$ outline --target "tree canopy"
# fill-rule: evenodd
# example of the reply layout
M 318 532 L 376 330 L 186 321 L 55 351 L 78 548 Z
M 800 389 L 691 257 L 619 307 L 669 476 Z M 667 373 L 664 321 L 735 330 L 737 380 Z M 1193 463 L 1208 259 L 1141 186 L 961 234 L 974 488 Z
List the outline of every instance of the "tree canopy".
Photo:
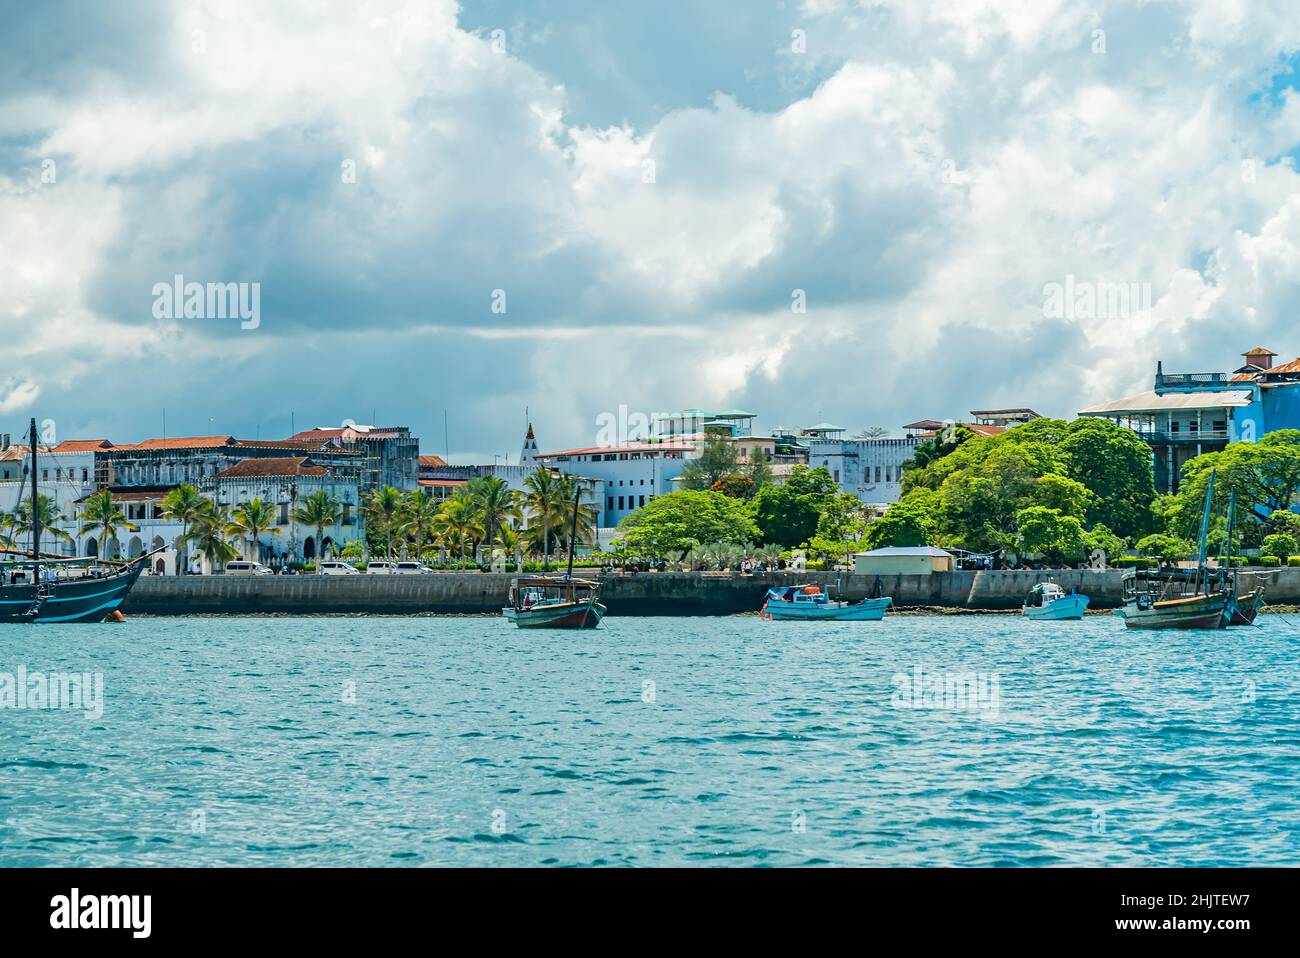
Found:
M 680 557 L 693 547 L 716 543 L 748 543 L 758 538 L 758 530 L 744 503 L 725 494 L 709 490 L 681 490 L 656 497 L 620 522 L 620 528 L 629 551 L 654 558 Z

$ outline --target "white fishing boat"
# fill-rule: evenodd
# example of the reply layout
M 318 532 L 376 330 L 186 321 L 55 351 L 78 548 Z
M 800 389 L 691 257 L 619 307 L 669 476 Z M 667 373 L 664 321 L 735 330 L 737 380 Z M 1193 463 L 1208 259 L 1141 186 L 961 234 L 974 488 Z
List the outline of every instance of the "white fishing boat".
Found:
M 1057 583 L 1050 581 L 1035 585 L 1025 600 L 1022 611 L 1028 618 L 1036 620 L 1073 620 L 1082 619 L 1090 601 L 1088 596 L 1075 593 L 1066 593 Z
M 881 619 L 892 604 L 891 597 L 869 598 L 854 602 L 832 601 L 818 585 L 778 587 L 769 589 L 760 613 L 761 617 L 771 620 L 875 621 Z

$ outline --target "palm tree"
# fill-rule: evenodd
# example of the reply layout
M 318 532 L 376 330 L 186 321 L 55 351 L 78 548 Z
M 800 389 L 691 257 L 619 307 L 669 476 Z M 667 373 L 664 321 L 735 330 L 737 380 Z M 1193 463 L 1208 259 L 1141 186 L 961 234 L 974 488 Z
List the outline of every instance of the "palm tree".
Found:
M 227 562 L 238 557 L 238 552 L 230 542 L 232 520 L 227 507 L 205 499 L 202 508 L 191 517 L 190 526 L 178 542 L 194 543 L 196 554 L 208 559 L 214 570 L 218 564 Z
M 401 492 L 393 487 L 386 486 L 381 489 L 372 490 L 366 498 L 361 510 L 367 524 L 367 529 L 383 536 L 385 543 L 386 558 L 393 559 L 392 540 L 393 534 L 397 529 L 406 504 Z
M 177 574 L 184 574 L 188 567 L 183 547 L 189 540 L 189 527 L 204 510 L 210 501 L 200 494 L 196 487 L 188 483 L 182 483 L 167 493 L 159 505 L 159 513 L 162 517 L 182 522 L 182 535 L 176 540 L 179 552 L 177 566 Z
M 10 550 L 15 549 L 17 544 L 13 532 L 15 525 L 15 519 L 13 515 L 4 511 L 0 511 L 0 549 L 5 549 Z
M 520 509 L 517 494 L 509 488 L 505 481 L 495 476 L 473 478 L 468 485 L 469 495 L 477 512 L 484 543 L 490 548 L 497 537 L 499 530 L 513 519 L 517 520 L 520 516 Z
M 82 508 L 81 515 L 82 522 L 78 534 L 83 535 L 98 531 L 101 545 L 100 555 L 107 557 L 107 543 L 118 535 L 118 531 L 125 530 L 139 532 L 139 526 L 129 521 L 118 505 L 112 501 L 111 493 L 107 488 L 87 498 Z
M 565 503 L 560 493 L 560 484 L 555 474 L 544 467 L 540 467 L 523 481 L 527 490 L 523 501 L 529 516 L 528 529 L 535 534 L 540 532 L 544 563 L 544 570 L 549 570 L 549 559 L 551 535 L 563 513 Z
M 56 501 L 42 494 L 37 496 L 37 513 L 40 518 L 40 527 L 43 534 L 61 542 L 74 542 L 73 537 L 63 530 L 56 527 L 55 523 L 67 521 Z M 33 531 L 31 499 L 25 499 L 20 502 L 10 519 L 11 528 L 18 536 L 31 535 Z
M 466 558 L 466 546 L 483 534 L 476 505 L 466 493 L 460 492 L 442 504 L 438 524 L 438 534 L 442 542 L 454 545 L 459 551 L 462 559 Z
M 259 497 L 239 506 L 234 512 L 228 531 L 234 535 L 248 538 L 251 543 L 252 559 L 259 562 L 261 556 L 259 538 L 262 533 L 267 532 L 277 536 L 281 534 L 280 529 L 275 526 L 276 510 L 273 504 L 267 503 Z
M 303 500 L 303 504 L 294 511 L 291 517 L 294 522 L 316 529 L 317 564 L 317 574 L 321 573 L 321 544 L 325 528 L 335 526 L 341 521 L 342 507 L 339 500 L 322 489 L 312 493 Z
M 582 481 L 567 475 L 560 475 L 558 485 L 558 489 L 563 505 L 558 526 L 563 541 L 567 544 L 573 517 L 573 503 Z M 595 538 L 596 509 L 593 505 L 582 502 L 579 497 L 576 528 L 576 543 L 586 543 L 593 542 Z M 583 485 L 582 496 L 587 494 L 591 491 Z
M 421 559 L 425 542 L 431 539 L 436 531 L 438 517 L 441 511 L 441 505 L 429 495 L 421 491 L 414 491 L 407 496 L 401 519 L 401 532 L 405 535 L 412 535 L 415 539 L 415 557 L 417 561 Z

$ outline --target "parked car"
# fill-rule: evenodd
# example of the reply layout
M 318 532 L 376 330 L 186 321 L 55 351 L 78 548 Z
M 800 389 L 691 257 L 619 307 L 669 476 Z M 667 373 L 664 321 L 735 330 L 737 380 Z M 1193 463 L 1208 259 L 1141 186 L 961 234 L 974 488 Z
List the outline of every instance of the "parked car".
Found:
M 387 561 L 370 561 L 367 565 L 365 570 L 366 574 L 395 574 L 395 563 Z
M 429 574 L 435 571 L 418 561 L 410 560 L 408 561 L 400 561 L 395 564 L 394 574 Z
M 358 570 L 351 564 L 345 561 L 331 560 L 320 562 L 319 570 L 321 575 L 354 575 L 359 574 Z
M 237 560 L 225 563 L 224 574 L 229 575 L 274 575 L 274 570 L 258 562 L 241 560 Z

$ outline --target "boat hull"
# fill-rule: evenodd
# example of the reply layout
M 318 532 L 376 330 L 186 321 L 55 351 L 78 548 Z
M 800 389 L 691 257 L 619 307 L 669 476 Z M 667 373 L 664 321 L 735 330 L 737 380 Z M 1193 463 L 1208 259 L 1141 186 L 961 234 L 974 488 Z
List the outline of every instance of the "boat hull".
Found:
M 37 590 L 34 584 L 0 585 L 0 623 L 27 624 L 92 623 L 101 622 L 117 609 L 125 598 L 143 570 L 143 563 L 136 563 L 128 569 L 111 576 L 60 581 L 54 584 L 49 597 L 31 614 L 37 598 Z
M 840 604 L 828 603 L 824 605 L 774 601 L 766 602 L 765 613 L 770 619 L 781 621 L 880 621 L 893 603 L 890 597 L 867 599 L 856 603 Z
M 1234 597 L 1229 603 L 1230 618 L 1226 625 L 1233 627 L 1240 626 L 1248 626 L 1253 624 L 1263 604 L 1263 589 L 1257 589 L 1245 595 Z
M 607 611 L 605 606 L 593 598 L 587 601 L 572 603 L 557 603 L 524 610 L 517 610 L 509 607 L 503 608 L 503 615 L 521 628 L 547 628 L 580 629 L 598 627 Z
M 1228 607 L 1229 597 L 1224 595 L 1208 595 L 1157 602 L 1147 608 L 1142 608 L 1133 602 L 1127 603 L 1124 612 L 1125 627 L 1139 629 L 1216 629 L 1224 627 L 1231 615 Z
M 1046 605 L 1038 607 L 1028 606 L 1023 607 L 1023 615 L 1032 620 L 1064 621 L 1069 620 L 1081 620 L 1088 607 L 1089 598 L 1083 595 L 1073 594 L 1053 600 Z

